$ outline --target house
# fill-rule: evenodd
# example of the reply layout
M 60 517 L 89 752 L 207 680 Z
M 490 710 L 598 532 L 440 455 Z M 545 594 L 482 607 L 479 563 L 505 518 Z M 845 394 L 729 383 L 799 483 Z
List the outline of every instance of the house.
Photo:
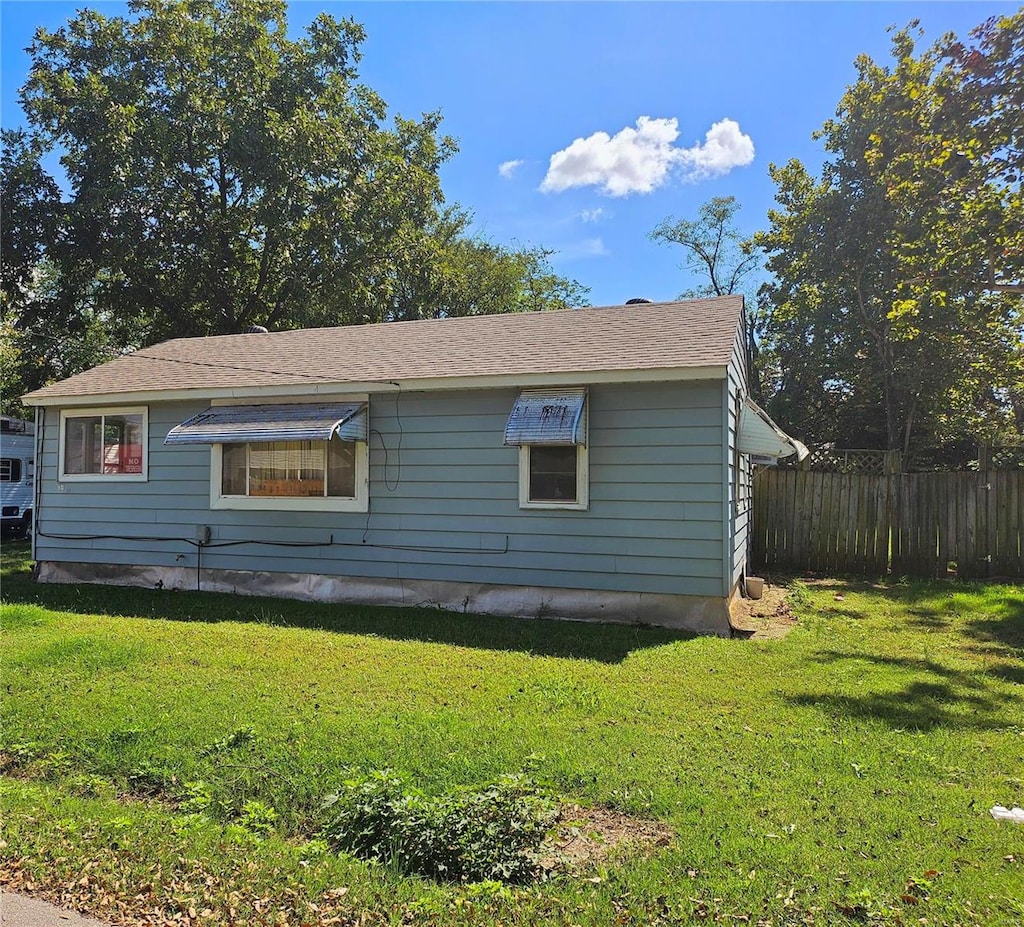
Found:
M 746 571 L 750 452 L 784 457 L 800 447 L 746 399 L 743 298 L 730 296 L 712 299 L 172 340 L 136 352 L 26 395 L 37 411 L 38 498 L 34 552 L 40 581 L 113 583 L 289 596 L 333 601 L 436 606 L 468 612 L 643 622 L 722 634 L 729 633 L 729 606 Z

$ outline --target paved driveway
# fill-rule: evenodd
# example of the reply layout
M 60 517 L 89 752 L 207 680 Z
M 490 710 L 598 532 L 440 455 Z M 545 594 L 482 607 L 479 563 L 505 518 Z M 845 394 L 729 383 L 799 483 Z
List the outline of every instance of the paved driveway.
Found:
M 90 917 L 85 917 L 73 911 L 59 908 L 45 901 L 7 892 L 0 892 L 0 927 L 109 927 L 109 924 Z

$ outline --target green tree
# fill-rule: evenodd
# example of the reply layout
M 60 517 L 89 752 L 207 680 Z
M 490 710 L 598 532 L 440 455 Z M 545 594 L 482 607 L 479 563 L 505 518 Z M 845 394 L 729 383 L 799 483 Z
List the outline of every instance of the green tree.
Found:
M 118 326 L 97 315 L 85 292 L 81 301 L 69 306 L 58 285 L 59 271 L 49 256 L 62 248 L 61 225 L 63 209 L 57 185 L 41 166 L 42 148 L 23 131 L 3 132 L 0 166 L 0 368 L 3 372 L 3 391 L 0 401 L 2 413 L 22 418 L 31 416 L 18 399 L 24 390 L 108 359 L 115 353 L 114 334 Z
M 20 360 L 14 390 L 30 388 L 104 356 L 170 337 L 239 332 L 256 323 L 274 329 L 522 309 L 535 288 L 544 307 L 585 290 L 547 270 L 544 252 L 491 245 L 467 237 L 468 215 L 445 206 L 437 172 L 457 147 L 440 132 L 440 113 L 388 120 L 385 101 L 357 78 L 364 31 L 356 22 L 318 15 L 297 40 L 287 37 L 285 0 L 130 0 L 128 17 L 109 17 L 85 9 L 54 33 L 39 29 L 30 50 L 32 66 L 21 97 L 28 130 L 4 138 L 3 184 L 16 192 L 3 222 L 4 320 Z M 39 164 L 48 151 L 59 152 L 67 189 L 64 198 Z M 77 342 L 78 349 L 44 350 L 47 337 Z
M 431 233 L 426 243 L 427 250 L 403 278 L 382 320 L 403 320 L 574 308 L 585 304 L 590 289 L 553 271 L 549 260 L 553 252 L 536 246 L 504 246 L 467 234 L 471 218 L 463 209 L 446 209 L 430 229 Z
M 858 80 L 845 92 L 836 114 L 818 134 L 830 156 L 817 179 L 797 161 L 771 168 L 780 208 L 769 213 L 770 228 L 757 236 L 775 279 L 763 289 L 771 308 L 769 336 L 781 364 L 772 409 L 813 440 L 923 452 L 959 438 L 986 438 L 1012 427 L 1011 395 L 1024 377 L 1021 301 L 1005 280 L 1013 261 L 1001 261 L 1019 218 L 1020 186 L 996 163 L 995 132 L 987 144 L 978 133 L 992 119 L 994 95 L 977 94 L 970 103 L 961 94 L 968 75 L 937 47 L 918 54 L 911 27 L 894 34 L 892 66 L 880 65 L 865 55 L 857 59 Z M 988 66 L 999 72 L 1005 64 L 990 57 Z
M 666 218 L 648 236 L 658 243 L 678 245 L 685 250 L 685 260 L 681 267 L 704 281 L 681 294 L 680 298 L 695 298 L 738 293 L 745 278 L 759 266 L 760 257 L 749 240 L 741 234 L 735 222 L 735 216 L 741 206 L 733 196 L 713 198 L 701 206 L 696 220 Z
M 742 293 L 746 281 L 761 267 L 762 257 L 749 237 L 742 236 L 734 218 L 741 207 L 735 196 L 713 197 L 701 206 L 696 219 L 666 218 L 648 236 L 654 241 L 684 248 L 685 259 L 681 267 L 701 282 L 680 294 L 680 299 L 714 296 Z M 766 316 L 759 300 L 747 292 L 745 303 L 747 319 L 747 356 L 752 392 L 759 400 L 762 395 L 762 368 L 771 365 L 771 357 L 763 352 L 761 346 L 766 320 Z
M 396 118 L 392 128 L 385 128 L 386 105 L 376 93 L 355 81 L 362 27 L 320 14 L 299 41 L 287 38 L 284 0 L 132 0 L 132 17 L 107 17 L 86 9 L 54 34 L 39 30 L 30 49 L 33 63 L 21 100 L 36 143 L 59 148 L 71 193 L 63 245 L 57 254 L 63 288 L 94 288 L 94 300 L 117 316 L 147 312 L 153 337 L 236 332 L 256 323 L 272 327 L 362 318 L 387 294 L 404 260 L 413 259 L 442 198 L 436 171 L 455 149 L 451 140 L 438 137 L 440 115 L 428 113 L 419 121 Z
M 54 228 L 60 206 L 59 191 L 55 182 L 47 175 L 40 162 L 41 147 L 23 131 L 4 130 L 0 139 L 0 251 L 3 259 L 0 263 L 0 307 L 4 322 L 10 322 L 32 298 L 32 282 L 35 269 L 54 240 Z

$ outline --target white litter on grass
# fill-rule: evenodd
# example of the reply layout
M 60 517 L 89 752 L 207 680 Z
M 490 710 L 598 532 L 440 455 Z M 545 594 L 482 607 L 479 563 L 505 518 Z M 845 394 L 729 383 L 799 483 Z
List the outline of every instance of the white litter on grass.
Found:
M 1000 805 L 996 805 L 990 811 L 993 818 L 997 820 L 1004 820 L 1024 824 L 1024 809 L 1016 806 L 1010 809 Z

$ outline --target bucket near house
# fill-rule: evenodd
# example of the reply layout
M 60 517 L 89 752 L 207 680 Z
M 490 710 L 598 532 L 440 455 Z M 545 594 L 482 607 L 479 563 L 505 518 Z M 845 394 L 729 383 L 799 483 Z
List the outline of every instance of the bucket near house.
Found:
M 758 577 L 746 577 L 746 593 L 748 598 L 758 600 L 762 597 L 765 579 Z

